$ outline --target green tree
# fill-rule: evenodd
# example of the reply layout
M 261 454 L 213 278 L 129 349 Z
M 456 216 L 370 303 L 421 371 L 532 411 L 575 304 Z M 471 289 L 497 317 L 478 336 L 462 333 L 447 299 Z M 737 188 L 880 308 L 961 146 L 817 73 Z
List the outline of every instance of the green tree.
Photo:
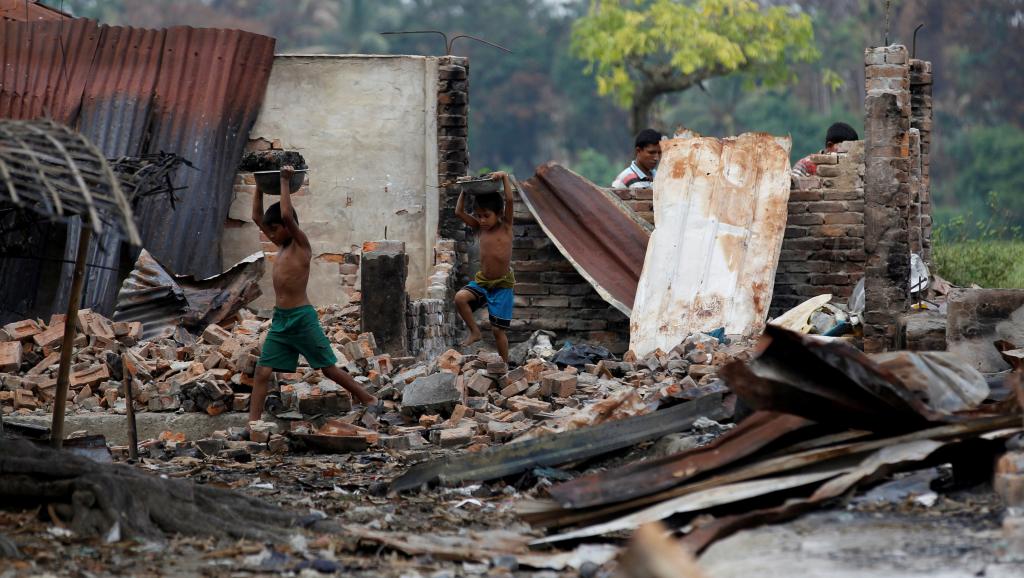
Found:
M 793 81 L 792 63 L 814 61 L 819 55 L 814 40 L 810 17 L 789 7 L 761 7 L 755 0 L 641 0 L 626 2 L 619 0 L 592 0 L 589 13 L 573 25 L 572 52 L 588 63 L 588 71 L 595 75 L 599 93 L 612 96 L 621 107 L 630 108 L 633 132 L 649 124 L 651 106 L 660 95 L 684 91 L 706 80 L 739 72 L 770 86 Z

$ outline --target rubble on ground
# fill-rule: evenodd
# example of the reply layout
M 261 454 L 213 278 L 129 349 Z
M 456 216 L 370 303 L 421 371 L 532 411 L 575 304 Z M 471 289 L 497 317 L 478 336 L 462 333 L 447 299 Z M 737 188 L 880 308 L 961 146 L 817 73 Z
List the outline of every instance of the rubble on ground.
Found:
M 320 309 L 321 322 L 341 366 L 384 402 L 384 411 L 377 417 L 354 405 L 351 396 L 342 387 L 302 364 L 295 373 L 277 374 L 267 408 L 273 431 L 253 428 L 251 441 L 225 433 L 224 441 L 269 444 L 277 450 L 285 449 L 284 435 L 301 447 L 323 448 L 328 438 L 351 438 L 351 452 L 370 446 L 397 449 L 428 447 L 477 449 L 644 414 L 664 406 L 726 391 L 716 372 L 725 363 L 749 358 L 749 345 L 696 333 L 668 352 L 658 350 L 642 359 L 629 352 L 619 361 L 602 348 L 568 344 L 556 351 L 548 335 L 537 335 L 519 355 L 526 362 L 510 368 L 495 352 L 464 354 L 452 349 L 429 361 L 395 357 L 380 353 L 372 333 L 358 333 L 359 305 Z M 88 309 L 79 313 L 67 403 L 71 412 L 126 414 L 126 397 L 119 370 L 110 367 L 106 352 L 120 352 L 131 357 L 138 377 L 132 392 L 135 412 L 203 412 L 213 416 L 226 412 L 247 412 L 261 340 L 270 327 L 269 316 L 244 309 L 225 323 L 208 325 L 197 338 L 181 330 L 173 336 L 143 341 L 141 322 L 114 322 Z M 0 406 L 5 416 L 52 412 L 64 324 L 57 314 L 48 323 L 31 319 L 6 325 L 0 347 Z M 220 451 L 240 449 L 237 443 Z M 342 432 L 338 424 L 351 428 Z

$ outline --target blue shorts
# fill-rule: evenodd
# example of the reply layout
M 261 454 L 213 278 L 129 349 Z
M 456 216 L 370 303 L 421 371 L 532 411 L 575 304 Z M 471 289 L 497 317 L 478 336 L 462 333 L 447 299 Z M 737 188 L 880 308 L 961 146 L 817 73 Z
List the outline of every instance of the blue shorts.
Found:
M 512 317 L 513 308 L 514 292 L 512 288 L 505 288 L 485 289 L 474 280 L 463 288 L 473 293 L 474 298 L 470 303 L 471 310 L 475 311 L 486 305 L 489 313 L 489 321 L 492 326 L 504 329 L 509 329 Z

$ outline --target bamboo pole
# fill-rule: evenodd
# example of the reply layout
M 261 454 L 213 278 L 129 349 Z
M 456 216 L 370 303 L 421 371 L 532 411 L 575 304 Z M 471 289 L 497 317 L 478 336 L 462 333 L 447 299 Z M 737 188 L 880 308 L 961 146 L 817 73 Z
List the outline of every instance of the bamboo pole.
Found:
M 51 430 L 51 445 L 57 449 L 61 449 L 64 435 L 64 425 L 65 411 L 69 385 L 69 374 L 74 344 L 79 307 L 91 234 L 91 229 L 83 222 L 79 237 L 78 247 L 72 283 L 66 316 L 62 343 Z

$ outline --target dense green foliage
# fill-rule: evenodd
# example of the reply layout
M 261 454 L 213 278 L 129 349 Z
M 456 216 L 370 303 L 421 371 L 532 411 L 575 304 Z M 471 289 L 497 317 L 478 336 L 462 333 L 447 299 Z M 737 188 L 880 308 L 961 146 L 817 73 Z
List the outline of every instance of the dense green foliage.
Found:
M 441 54 L 441 39 L 431 36 L 380 36 L 379 31 L 431 29 L 471 33 L 513 49 L 513 55 L 464 39 L 455 44 L 455 54 L 470 56 L 471 158 L 473 173 L 483 167 L 511 167 L 521 178 L 530 175 L 538 164 L 554 159 L 605 185 L 630 160 L 632 144 L 629 116 L 611 96 L 601 96 L 587 61 L 572 54 L 573 27 L 584 28 L 593 3 L 587 0 L 168 0 L 44 0 L 47 4 L 110 23 L 153 27 L 179 25 L 234 27 L 276 36 L 278 52 L 301 52 Z M 931 172 L 937 220 L 947 223 L 970 210 L 982 219 L 991 213 L 986 201 L 989 192 L 999 192 L 1007 223 L 1024 224 L 1024 173 L 1014 170 L 1024 155 L 1024 99 L 1019 98 L 1024 66 L 1024 0 L 892 0 L 888 40 L 912 47 L 914 27 L 925 24 L 917 39 L 917 56 L 933 61 L 935 118 Z M 808 28 L 800 27 L 798 37 L 812 40 L 821 60 L 780 69 L 797 84 L 771 87 L 755 75 L 739 73 L 710 79 L 684 92 L 663 95 L 653 103 L 651 125 L 666 132 L 682 125 L 708 135 L 725 136 L 753 129 L 793 135 L 793 161 L 822 147 L 826 126 L 840 120 L 862 129 L 863 49 L 885 41 L 885 0 L 757 0 L 764 10 L 796 10 L 811 20 Z M 644 53 L 664 47 L 666 56 L 678 50 L 709 54 L 705 58 L 736 59 L 754 43 L 735 43 L 733 48 L 714 38 L 715 27 L 659 44 L 656 39 L 667 30 L 687 30 L 688 22 L 673 16 L 638 22 L 615 33 L 617 42 L 641 42 Z M 616 11 L 654 8 L 673 14 L 686 14 L 699 0 L 601 0 Z M 792 31 L 780 28 L 774 41 L 785 42 Z M 711 61 L 706 60 L 676 63 L 695 67 Z M 701 47 L 700 38 L 715 40 Z
M 984 287 L 1024 288 L 1024 231 L 1020 225 L 1010 224 L 1011 211 L 1004 206 L 1004 197 L 996 193 L 989 193 L 986 217 L 976 219 L 973 212 L 957 215 L 937 226 L 933 232 L 933 261 L 939 274 L 955 284 L 966 286 L 974 283 Z
M 972 239 L 958 243 L 937 242 L 933 250 L 933 260 L 936 271 L 939 275 L 956 285 L 965 286 L 976 284 L 983 287 L 998 288 L 1024 288 L 1024 241 L 998 241 Z
M 590 11 L 573 24 L 572 52 L 588 63 L 587 70 L 595 75 L 599 95 L 611 95 L 620 106 L 633 109 L 632 129 L 637 132 L 648 124 L 650 107 L 656 98 L 664 94 L 683 91 L 709 79 L 742 72 L 770 86 L 784 83 L 795 78 L 790 63 L 815 61 L 819 55 L 814 43 L 810 17 L 790 7 L 763 7 L 753 0 L 695 0 L 691 2 L 656 0 L 624 4 L 618 0 L 593 0 Z

